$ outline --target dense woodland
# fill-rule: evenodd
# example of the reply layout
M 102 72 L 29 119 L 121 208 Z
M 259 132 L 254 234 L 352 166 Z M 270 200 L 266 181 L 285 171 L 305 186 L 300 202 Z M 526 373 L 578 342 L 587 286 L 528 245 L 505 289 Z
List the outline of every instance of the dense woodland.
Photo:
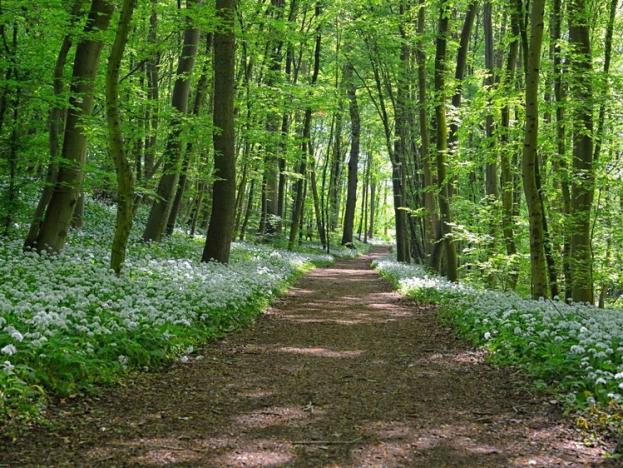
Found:
M 61 252 L 73 229 L 81 229 L 86 197 L 117 205 L 116 226 L 111 252 L 111 268 L 121 273 L 133 217 L 142 205 L 150 210 L 142 235 L 145 242 L 158 242 L 178 228 L 190 235 L 207 233 L 203 259 L 227 263 L 232 240 L 246 237 L 295 249 L 300 239 L 314 237 L 329 252 L 332 244 L 350 245 L 355 238 L 395 237 L 398 261 L 424 263 L 454 281 L 461 277 L 496 288 L 515 289 L 537 297 L 556 297 L 604 305 L 620 295 L 623 193 L 621 178 L 621 28 L 617 0 L 454 1 L 280 0 L 249 1 L 157 0 L 47 0 L 32 2 L 5 0 L 0 4 L 0 128 L 3 236 L 22 236 L 25 250 Z
M 462 354 L 455 338 L 437 326 L 440 319 L 462 338 L 489 350 L 493 362 L 520 367 L 569 410 L 589 410 L 577 423 L 585 430 L 593 423 L 623 432 L 623 224 L 623 21 L 618 0 L 61 0 L 0 0 L 0 423 L 30 421 L 44 414 L 48 394 L 73 396 L 136 370 L 152 370 L 172 361 L 193 362 L 199 347 L 254 320 L 270 302 L 309 269 L 339 260 L 337 269 L 309 278 L 310 295 L 283 308 L 296 314 L 351 313 L 349 351 L 297 347 L 329 330 L 332 345 L 342 346 L 343 323 L 315 329 L 317 316 L 290 326 L 288 352 L 368 359 L 362 343 L 398 343 L 388 361 L 405 363 L 403 350 L 425 353 L 439 345 Z M 418 309 L 417 317 L 368 269 L 370 257 L 355 258 L 375 243 L 375 270 L 402 294 L 438 307 Z M 453 391 L 457 369 L 423 354 L 421 360 L 439 368 L 451 395 L 480 395 L 480 390 Z M 412 325 L 421 335 L 384 336 L 386 323 Z M 276 372 L 267 356 L 254 375 L 241 374 L 240 381 Z M 412 388 L 403 381 L 412 365 L 391 376 L 402 390 Z M 413 348 L 412 337 L 447 341 Z M 385 368 L 370 382 L 385 382 Z M 377 392 L 367 402 L 376 409 Z

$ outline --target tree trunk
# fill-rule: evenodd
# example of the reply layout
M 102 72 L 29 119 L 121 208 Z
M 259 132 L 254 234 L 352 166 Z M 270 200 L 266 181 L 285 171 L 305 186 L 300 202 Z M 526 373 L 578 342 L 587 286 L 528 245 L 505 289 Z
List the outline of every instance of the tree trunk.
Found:
M 239 240 L 243 241 L 246 234 L 246 231 L 252 210 L 253 206 L 253 200 L 255 189 L 255 181 L 254 177 L 251 181 L 248 194 L 248 198 L 244 216 L 240 230 L 239 235 Z
M 565 121 L 566 101 L 563 73 L 565 69 L 562 65 L 562 53 L 559 47 L 552 47 L 552 57 L 554 78 L 553 82 L 554 88 L 556 123 L 556 140 L 557 156 L 552 163 L 559 177 L 562 197 L 562 209 L 564 218 L 563 249 L 562 259 L 565 282 L 565 299 L 570 301 L 572 288 L 571 253 L 571 245 L 570 241 L 571 233 L 571 191 L 569 183 L 570 176 L 568 168 L 566 151 L 567 143 L 567 133 Z M 550 42 L 556 44 L 561 40 L 562 11 L 561 0 L 553 0 L 550 24 Z
M 310 179 L 309 183 L 311 184 L 314 213 L 316 221 L 316 226 L 323 250 L 326 251 L 328 240 L 325 234 L 325 229 L 320 202 L 320 199 L 317 186 L 316 173 L 314 157 L 310 148 L 309 152 L 310 156 L 310 164 L 311 168 L 310 173 Z
M 583 302 L 594 303 L 592 252 L 590 229 L 595 179 L 593 163 L 593 97 L 591 81 L 592 77 L 592 62 L 590 38 L 589 12 L 584 0 L 572 0 L 570 4 L 569 19 L 569 42 L 572 53 L 570 60 L 570 97 L 575 102 L 572 120 L 573 126 L 572 209 L 573 207 L 571 244 L 572 268 L 572 297 L 575 302 Z
M 43 189 L 34 213 L 32 222 L 24 244 L 24 249 L 31 249 L 35 247 L 36 242 L 46 209 L 52 196 L 54 186 L 57 178 L 59 165 L 58 161 L 59 151 L 62 146 L 62 136 L 64 131 L 67 106 L 59 103 L 51 107 L 48 118 L 50 162 L 49 162 Z M 73 42 L 73 34 L 67 34 L 64 38 L 56 60 L 53 75 L 53 95 L 60 100 L 65 89 L 64 72 L 67 58 Z M 85 0 L 75 0 L 70 11 L 70 19 L 69 28 L 73 29 L 82 9 Z
M 117 177 L 117 210 L 115 230 L 111 251 L 111 267 L 119 276 L 125 260 L 128 239 L 132 225 L 133 213 L 134 176 L 132 170 L 132 166 L 127 159 L 124 140 L 121 128 L 121 120 L 118 95 L 119 75 L 121 62 L 128 38 L 129 29 L 137 0 L 124 0 L 115 37 L 108 60 L 108 66 L 106 74 L 106 111 L 108 130 L 108 144 L 110 153 L 114 163 Z
M 158 67 L 160 58 L 158 53 L 153 53 L 146 63 L 147 83 L 147 97 L 149 102 L 147 106 L 146 124 L 148 128 L 145 144 L 144 163 L 144 176 L 147 181 L 153 176 L 155 169 L 155 154 L 157 139 L 159 120 L 159 88 Z M 150 0 L 151 4 L 151 10 L 147 42 L 152 47 L 156 47 L 158 39 L 157 34 L 158 19 L 156 9 L 158 0 Z
M 538 174 L 538 159 L 537 154 L 539 123 L 539 112 L 538 99 L 542 41 L 544 24 L 544 0 L 532 0 L 530 11 L 530 28 L 531 32 L 529 42 L 523 39 L 525 63 L 525 121 L 524 144 L 522 160 L 522 174 L 524 190 L 528 211 L 529 221 L 532 295 L 534 298 L 547 297 L 547 284 L 545 262 L 543 215 L 537 178 Z M 524 27 L 524 37 L 527 37 L 527 32 Z
M 86 135 L 82 127 L 82 121 L 91 114 L 93 103 L 93 95 L 100 55 L 103 44 L 101 35 L 93 36 L 93 31 L 105 31 L 108 27 L 114 8 L 113 4 L 108 0 L 93 0 L 84 30 L 85 36 L 78 44 L 75 57 L 70 90 L 70 96 L 61 155 L 62 161 L 52 195 L 48 204 L 41 228 L 33 247 L 38 251 L 49 250 L 57 253 L 63 248 L 76 204 L 81 195 L 86 153 Z
M 511 159 L 515 152 L 515 148 L 511 141 L 510 106 L 507 100 L 501 110 L 501 141 L 502 145 L 500 162 L 502 197 L 502 229 L 507 256 L 509 257 L 512 270 L 509 274 L 508 285 L 512 290 L 516 288 L 519 276 L 518 267 L 516 259 L 517 249 L 514 236 L 514 229 L 515 221 L 513 213 L 513 202 L 514 180 Z M 519 48 L 519 19 L 513 4 L 514 0 L 510 0 L 511 4 L 511 32 L 513 38 L 510 43 L 501 85 L 509 95 L 514 92 L 515 72 Z
M 302 138 L 303 140 L 299 170 L 302 178 L 297 180 L 295 186 L 295 199 L 292 211 L 292 216 L 288 246 L 288 250 L 294 250 L 297 236 L 301 230 L 300 225 L 302 221 L 305 196 L 304 191 L 305 182 L 307 179 L 307 161 L 309 149 L 308 143 L 310 139 L 311 133 L 312 107 L 307 107 L 305 113 Z M 312 77 L 310 83 L 312 87 L 316 85 L 320 69 L 321 49 L 321 41 L 322 37 L 320 25 L 317 27 L 314 54 L 314 61 Z M 321 2 L 317 2 L 315 8 L 315 18 L 318 19 L 322 11 Z
M 459 47 L 457 51 L 455 74 L 455 79 L 457 86 L 451 100 L 455 113 L 461 107 L 463 86 L 462 85 L 466 72 L 470 40 L 478 8 L 478 1 L 473 1 L 468 5 L 461 32 L 459 42 Z M 458 121 L 454 119 L 449 126 L 449 133 L 448 142 L 450 150 L 455 151 L 455 146 L 457 141 Z
M 357 198 L 358 174 L 358 167 L 360 148 L 360 118 L 355 85 L 353 79 L 353 68 L 350 62 L 345 69 L 344 80 L 346 84 L 349 103 L 349 109 L 351 124 L 351 141 L 350 156 L 348 164 L 347 198 L 344 217 L 343 232 L 341 245 L 349 245 L 353 243 L 353 234 L 355 213 Z
M 168 137 L 163 157 L 164 161 L 163 172 L 156 190 L 156 198 L 153 203 L 143 235 L 143 240 L 147 242 L 152 241 L 160 241 L 170 214 L 178 181 L 182 149 L 181 135 L 182 129 L 182 116 L 187 113 L 192 72 L 194 67 L 200 36 L 199 30 L 193 26 L 193 20 L 188 16 L 186 31 L 185 29 L 182 51 L 178 63 L 175 83 L 172 95 L 172 107 L 176 110 L 171 122 L 172 130 Z M 187 9 L 191 9 L 202 2 L 200 0 L 187 0 Z
M 279 165 L 281 157 L 279 155 L 281 128 L 282 122 L 277 111 L 270 111 L 267 117 L 266 126 L 268 137 L 265 156 L 262 193 L 263 199 L 262 203 L 265 208 L 262 212 L 262 217 L 260 221 L 260 235 L 274 235 L 277 231 L 279 213 Z M 265 86 L 270 89 L 274 86 L 281 69 L 282 57 L 283 39 L 277 39 L 270 47 L 269 64 Z M 283 19 L 285 4 L 284 0 L 271 0 L 271 14 L 273 21 L 279 22 Z M 271 36 L 275 37 L 274 29 Z
M 283 113 L 281 127 L 280 141 L 279 150 L 281 154 L 279 158 L 279 177 L 278 192 L 277 213 L 279 220 L 277 227 L 277 232 L 281 233 L 283 229 L 286 206 L 286 199 L 287 181 L 285 172 L 286 170 L 286 158 L 290 128 L 290 115 L 289 110 L 285 109 Z M 292 67 L 294 59 L 293 45 L 289 43 L 286 52 L 286 59 L 285 68 L 286 82 L 290 83 L 292 75 Z M 296 19 L 297 9 L 297 0 L 292 0 L 290 4 L 290 11 L 288 17 L 288 24 L 292 25 Z M 296 73 L 293 81 L 296 82 Z
M 418 86 L 418 104 L 420 139 L 420 148 L 422 156 L 422 161 L 424 181 L 424 206 L 426 211 L 425 224 L 425 248 L 428 255 L 432 254 L 434 241 L 438 230 L 439 219 L 437 213 L 437 203 L 435 195 L 435 181 L 433 176 L 430 146 L 429 121 L 427 106 L 428 101 L 427 90 L 426 50 L 424 40 L 424 35 L 426 26 L 424 0 L 421 0 L 421 5 L 418 11 L 417 30 L 418 38 L 416 56 L 417 64 Z
M 221 26 L 222 30 L 216 32 L 214 36 L 214 68 L 215 72 L 214 87 L 214 109 L 213 124 L 216 129 L 214 136 L 214 180 L 212 194 L 212 207 L 209 226 L 202 258 L 204 262 L 213 260 L 228 264 L 234 227 L 236 182 L 235 167 L 235 135 L 234 106 L 235 90 L 234 86 L 235 74 L 235 0 L 216 0 L 217 17 L 222 21 Z
M 166 234 L 170 236 L 173 232 L 186 188 L 188 176 L 188 172 L 192 156 L 194 152 L 194 146 L 192 138 L 187 144 L 184 154 L 182 166 L 173 203 L 171 209 L 166 227 Z M 212 36 L 209 35 L 206 41 L 205 60 L 197 86 L 192 111 L 192 115 L 196 117 L 200 114 L 208 94 L 211 75 L 211 68 L 207 58 L 212 50 Z
M 609 73 L 612 55 L 612 47 L 614 27 L 618 3 L 618 0 L 611 0 L 608 21 L 604 41 L 603 83 L 602 102 L 599 109 L 598 122 L 595 138 L 594 151 L 593 159 L 596 163 L 599 159 L 603 143 L 605 120 L 610 87 L 609 84 Z
M 486 145 L 489 151 L 487 155 L 487 162 L 485 171 L 486 187 L 486 194 L 490 203 L 494 203 L 499 196 L 498 187 L 497 153 L 495 155 L 494 128 L 493 112 L 487 112 L 485 120 L 485 129 L 487 141 Z M 484 7 L 483 14 L 485 45 L 485 66 L 487 70 L 487 75 L 484 83 L 490 93 L 493 89 L 495 82 L 494 45 L 492 15 L 492 4 L 490 0 L 486 0 Z M 492 231 L 494 231 L 493 222 L 492 224 Z M 492 104 L 489 102 L 489 109 Z
M 367 234 L 367 239 L 373 239 L 375 234 L 376 211 L 378 204 L 377 199 L 378 193 L 376 180 L 372 180 L 370 187 L 370 201 L 369 220 Z
M 371 168 L 372 157 L 371 153 L 367 153 L 366 170 L 364 181 L 363 199 L 362 208 L 362 214 L 360 222 L 359 235 L 359 240 L 361 240 L 361 234 L 363 230 L 363 242 L 366 243 L 368 242 L 368 219 L 369 191 L 370 174 Z
M 446 259 L 446 276 L 451 281 L 458 281 L 458 272 L 457 257 L 454 243 L 452 239 L 451 216 L 447 170 L 448 134 L 446 121 L 445 96 L 445 82 L 448 28 L 450 10 L 448 5 L 445 1 L 441 4 L 436 45 L 435 72 L 435 90 L 437 95 L 435 106 L 436 128 L 436 162 L 439 191 L 440 221 L 440 235 L 436 242 L 443 242 Z
M 338 105 L 335 117 L 334 139 L 332 148 L 331 167 L 329 179 L 328 199 L 329 209 L 329 231 L 333 231 L 337 227 L 339 216 L 339 210 L 342 174 L 342 167 L 343 163 L 342 158 L 343 151 L 342 144 L 344 101 L 342 98 L 343 92 L 343 82 L 342 85 L 337 85 Z M 346 68 L 350 65 L 347 63 L 344 68 L 343 77 L 347 73 Z

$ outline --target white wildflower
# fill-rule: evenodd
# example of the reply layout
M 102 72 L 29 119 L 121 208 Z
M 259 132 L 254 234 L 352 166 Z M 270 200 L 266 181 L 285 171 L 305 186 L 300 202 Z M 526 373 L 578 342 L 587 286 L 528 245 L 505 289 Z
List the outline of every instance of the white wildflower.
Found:
M 11 362 L 7 360 L 8 361 L 4 361 L 3 366 L 3 371 L 8 374 L 10 375 L 13 374 L 14 366 Z
M 6 354 L 10 356 L 15 354 L 17 353 L 17 349 L 14 345 L 10 344 L 5 346 L 0 350 L 1 353 Z

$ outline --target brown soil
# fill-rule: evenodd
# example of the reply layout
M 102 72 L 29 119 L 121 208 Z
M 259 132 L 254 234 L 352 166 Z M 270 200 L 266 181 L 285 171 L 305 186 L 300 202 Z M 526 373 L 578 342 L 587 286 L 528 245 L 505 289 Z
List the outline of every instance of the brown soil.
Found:
M 162 373 L 140 375 L 100 397 L 55 405 L 51 410 L 52 428 L 34 430 L 13 444 L 0 445 L 0 465 L 28 465 L 111 466 L 176 464 L 187 466 L 506 466 L 599 465 L 606 451 L 601 446 L 585 447 L 581 435 L 556 407 L 531 394 L 525 382 L 509 371 L 493 368 L 484 362 L 482 353 L 465 345 L 449 330 L 436 323 L 435 310 L 402 298 L 369 267 L 370 257 L 338 261 L 333 267 L 314 271 L 306 276 L 250 328 L 208 345 L 187 364 L 178 364 Z

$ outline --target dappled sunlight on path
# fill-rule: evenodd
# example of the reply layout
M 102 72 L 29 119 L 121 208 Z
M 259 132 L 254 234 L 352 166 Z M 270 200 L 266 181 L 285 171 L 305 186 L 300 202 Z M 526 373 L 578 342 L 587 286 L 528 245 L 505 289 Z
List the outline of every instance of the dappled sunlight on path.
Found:
M 370 257 L 338 261 L 332 268 L 318 269 L 305 276 L 254 325 L 219 342 L 211 343 L 187 364 L 179 364 L 164 373 L 138 375 L 129 385 L 112 389 L 98 399 L 84 400 L 54 408 L 54 430 L 40 430 L 16 444 L 13 454 L 0 454 L 0 464 L 20 459 L 25 464 L 121 465 L 246 466 L 535 466 L 597 464 L 603 454 L 600 448 L 583 446 L 580 435 L 560 417 L 556 408 L 531 395 L 512 373 L 492 368 L 484 362 L 484 355 L 457 340 L 451 331 L 437 325 L 434 308 L 419 306 L 399 296 L 369 268 Z

